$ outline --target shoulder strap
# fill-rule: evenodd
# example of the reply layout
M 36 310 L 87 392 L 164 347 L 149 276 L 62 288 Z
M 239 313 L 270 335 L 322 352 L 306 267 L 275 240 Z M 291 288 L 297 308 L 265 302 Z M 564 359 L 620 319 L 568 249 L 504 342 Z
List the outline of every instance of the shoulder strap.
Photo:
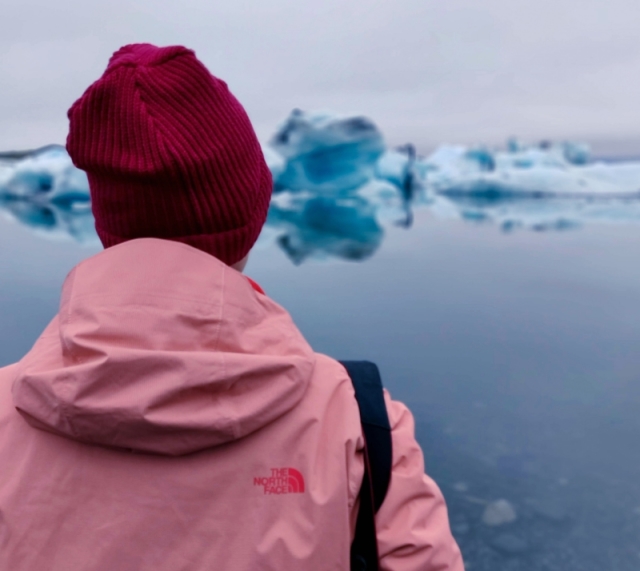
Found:
M 365 472 L 360 493 L 360 504 L 354 540 L 351 549 L 351 571 L 373 571 L 378 569 L 378 557 L 375 524 L 375 515 L 384 500 L 391 478 L 392 452 L 391 429 L 385 404 L 382 384 L 377 365 L 367 361 L 341 361 L 352 381 L 360 413 L 362 428 L 365 441 Z
M 384 499 L 390 482 L 392 461 L 392 452 L 391 429 L 384 398 L 382 383 L 378 368 L 374 363 L 367 361 L 340 361 L 350 376 L 354 386 L 356 399 L 359 407 L 361 420 L 369 461 L 373 490 L 375 512 L 377 512 Z

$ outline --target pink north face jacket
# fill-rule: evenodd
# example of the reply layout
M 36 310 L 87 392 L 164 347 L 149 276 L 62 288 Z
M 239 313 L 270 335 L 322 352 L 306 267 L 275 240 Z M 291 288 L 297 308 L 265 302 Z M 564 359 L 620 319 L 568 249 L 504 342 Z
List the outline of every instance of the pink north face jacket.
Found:
M 261 571 L 348 570 L 350 545 L 357 512 L 357 498 L 363 474 L 362 439 L 358 410 L 350 380 L 338 362 L 313 352 L 282 307 L 254 289 L 247 278 L 207 254 L 180 243 L 142 238 L 108 249 L 79 264 L 65 281 L 59 312 L 21 362 L 0 370 L 0 571 Z M 422 454 L 414 438 L 412 417 L 404 405 L 387 399 L 394 449 L 392 478 L 388 494 L 377 518 L 382 568 L 390 571 L 463 571 L 460 552 L 450 532 L 444 500 L 436 485 L 424 473 Z

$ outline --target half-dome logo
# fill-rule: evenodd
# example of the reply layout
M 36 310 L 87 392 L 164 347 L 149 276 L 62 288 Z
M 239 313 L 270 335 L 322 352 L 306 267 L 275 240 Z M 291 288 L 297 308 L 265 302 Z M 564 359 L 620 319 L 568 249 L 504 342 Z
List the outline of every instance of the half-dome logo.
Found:
M 305 482 L 302 474 L 295 468 L 286 467 L 284 468 L 271 468 L 271 476 L 254 477 L 254 486 L 261 486 L 264 490 L 264 494 L 279 494 L 304 493 L 305 489 Z

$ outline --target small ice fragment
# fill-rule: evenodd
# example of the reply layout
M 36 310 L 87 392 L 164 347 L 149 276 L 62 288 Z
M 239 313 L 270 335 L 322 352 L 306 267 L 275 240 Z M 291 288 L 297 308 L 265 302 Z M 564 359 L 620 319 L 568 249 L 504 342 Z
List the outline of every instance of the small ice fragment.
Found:
M 514 506 L 508 501 L 500 498 L 499 500 L 492 502 L 486 506 L 482 518 L 483 524 L 490 526 L 499 526 L 514 522 L 518 518 Z
M 388 150 L 381 156 L 376 165 L 376 177 L 391 182 L 398 186 L 401 182 L 402 176 L 408 161 L 407 155 L 397 150 Z

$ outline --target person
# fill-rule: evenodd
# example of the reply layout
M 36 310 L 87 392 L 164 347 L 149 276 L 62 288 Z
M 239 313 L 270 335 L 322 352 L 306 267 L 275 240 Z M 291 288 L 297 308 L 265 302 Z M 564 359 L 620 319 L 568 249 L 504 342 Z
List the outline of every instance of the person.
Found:
M 75 165 L 88 173 L 96 229 L 105 249 L 76 266 L 64 281 L 59 311 L 21 361 L 0 371 L 0 569 L 18 571 L 347 570 L 364 468 L 362 430 L 352 384 L 341 364 L 312 350 L 285 311 L 241 272 L 266 218 L 273 184 L 249 118 L 223 81 L 211 75 L 190 49 L 136 44 L 123 47 L 113 55 L 104 74 L 70 107 L 67 149 Z M 437 485 L 426 475 L 409 410 L 385 394 L 392 432 L 393 460 L 390 489 L 375 519 L 381 570 L 463 571 L 462 557 L 450 531 L 445 503 Z

